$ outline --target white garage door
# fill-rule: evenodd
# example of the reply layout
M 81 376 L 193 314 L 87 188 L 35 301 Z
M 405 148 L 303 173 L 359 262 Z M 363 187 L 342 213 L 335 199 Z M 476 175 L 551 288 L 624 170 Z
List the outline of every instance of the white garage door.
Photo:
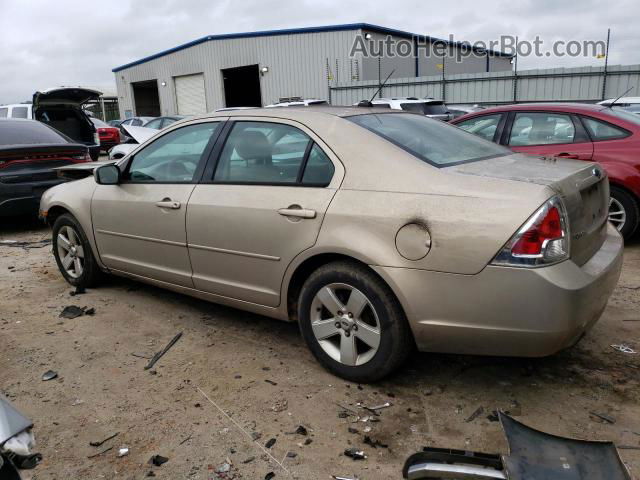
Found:
M 194 115 L 203 114 L 207 112 L 205 92 L 204 75 L 202 74 L 188 75 L 175 77 L 175 83 L 178 112 L 179 115 Z

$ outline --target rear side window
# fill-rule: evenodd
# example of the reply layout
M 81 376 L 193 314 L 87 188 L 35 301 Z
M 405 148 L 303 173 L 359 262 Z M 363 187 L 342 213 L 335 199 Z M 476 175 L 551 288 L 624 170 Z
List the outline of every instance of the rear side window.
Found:
M 0 108 L 0 118 L 6 118 L 8 115 L 8 108 Z
M 521 146 L 540 145 L 573 143 L 576 135 L 575 128 L 572 120 L 569 115 L 563 114 L 540 112 L 523 112 L 516 113 L 509 140 L 509 146 Z
M 261 122 L 237 122 L 228 136 L 215 173 L 214 181 L 219 182 L 242 183 L 296 183 L 308 148 L 311 142 L 309 137 L 297 128 L 284 124 Z
M 611 140 L 624 138 L 628 136 L 630 132 L 605 122 L 589 117 L 582 117 L 583 122 L 592 140 L 595 141 Z
M 512 153 L 505 148 L 477 137 L 451 125 L 424 116 L 406 113 L 381 113 L 357 115 L 347 119 L 371 131 L 420 159 L 437 167 L 442 167 L 506 155 Z
M 499 124 L 503 114 L 493 114 L 491 115 L 486 115 L 472 118 L 457 124 L 458 127 L 470 133 L 472 133 L 486 140 L 493 141 Z
M 313 185 L 326 185 L 330 183 L 334 173 L 334 167 L 332 162 L 317 144 L 314 144 L 310 152 L 302 179 L 302 184 Z
M 24 119 L 28 118 L 28 107 L 13 107 L 11 116 L 13 117 L 11 118 L 20 118 Z
M 61 144 L 70 143 L 70 141 L 55 130 L 40 122 L 34 121 L 15 121 L 5 120 L 0 122 L 0 145 L 19 145 L 42 144 Z

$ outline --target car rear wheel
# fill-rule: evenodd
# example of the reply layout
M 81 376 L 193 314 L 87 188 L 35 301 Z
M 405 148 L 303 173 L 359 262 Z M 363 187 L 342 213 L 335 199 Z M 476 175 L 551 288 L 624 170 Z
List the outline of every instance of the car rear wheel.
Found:
M 82 228 L 75 218 L 68 214 L 63 214 L 55 220 L 53 227 L 53 250 L 55 259 L 59 269 L 66 281 L 70 284 L 77 287 L 90 287 L 96 284 L 101 272 L 96 262 L 90 245 Z
M 351 262 L 334 262 L 321 267 L 310 275 L 301 290 L 299 304 L 300 329 L 305 340 L 314 355 L 323 366 L 333 373 L 348 380 L 365 383 L 377 381 L 389 374 L 403 363 L 413 347 L 413 340 L 403 311 L 398 301 L 387 285 L 366 267 Z
M 640 217 L 638 204 L 635 198 L 626 191 L 616 186 L 611 186 L 609 209 L 609 220 L 625 239 L 629 239 L 633 235 L 637 228 Z

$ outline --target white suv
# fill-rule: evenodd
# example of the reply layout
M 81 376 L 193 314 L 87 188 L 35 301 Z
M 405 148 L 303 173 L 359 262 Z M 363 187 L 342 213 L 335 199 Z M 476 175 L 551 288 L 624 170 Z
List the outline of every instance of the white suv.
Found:
M 426 98 L 420 99 L 416 97 L 394 97 L 392 98 L 381 98 L 375 99 L 370 102 L 373 107 L 382 108 L 387 108 L 420 113 L 428 117 L 443 121 L 448 121 L 453 118 L 444 102 L 430 98 Z

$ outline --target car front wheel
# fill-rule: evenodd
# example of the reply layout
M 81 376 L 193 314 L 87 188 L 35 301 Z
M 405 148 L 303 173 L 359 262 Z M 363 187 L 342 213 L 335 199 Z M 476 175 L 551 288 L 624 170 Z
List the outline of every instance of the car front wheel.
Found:
M 637 229 L 640 218 L 638 203 L 635 198 L 626 191 L 616 186 L 611 186 L 609 209 L 609 220 L 618 231 L 622 234 L 625 239 L 629 239 Z
M 90 245 L 82 228 L 75 218 L 68 214 L 63 214 L 56 219 L 53 226 L 53 250 L 55 259 L 59 269 L 66 281 L 70 284 L 77 287 L 90 287 L 95 285 L 101 273 L 93 255 Z
M 377 381 L 389 374 L 404 362 L 413 346 L 413 340 L 403 311 L 398 301 L 387 285 L 367 267 L 348 262 L 334 262 L 321 267 L 310 275 L 300 292 L 299 309 L 300 329 L 305 340 L 314 355 L 323 366 L 333 373 L 348 380 L 365 383 Z

